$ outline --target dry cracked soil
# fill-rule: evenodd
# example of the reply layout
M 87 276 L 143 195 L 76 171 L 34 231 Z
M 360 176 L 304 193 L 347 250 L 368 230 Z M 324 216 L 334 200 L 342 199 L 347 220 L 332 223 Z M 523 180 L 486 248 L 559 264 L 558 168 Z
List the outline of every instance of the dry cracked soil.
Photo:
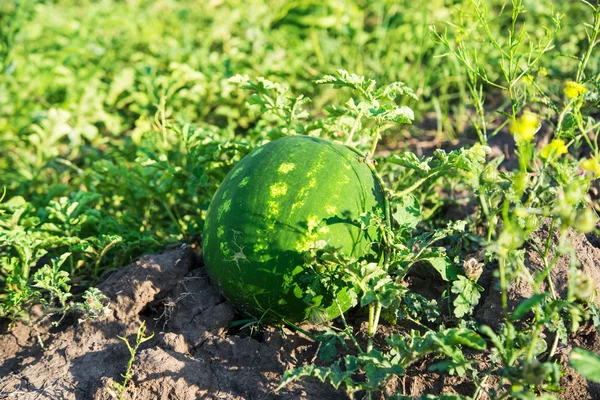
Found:
M 112 273 L 98 287 L 110 300 L 110 313 L 106 319 L 78 323 L 76 317 L 68 316 L 55 328 L 47 320 L 34 329 L 18 322 L 9 329 L 8 321 L 0 321 L 0 399 L 116 399 L 115 382 L 122 382 L 129 357 L 128 350 L 120 335 L 133 343 L 138 328 L 143 321 L 155 337 L 141 345 L 132 368 L 133 379 L 125 398 L 148 399 L 347 399 L 346 394 L 318 381 L 292 383 L 275 392 L 285 369 L 317 362 L 318 345 L 301 333 L 284 327 L 263 327 L 251 336 L 248 329 L 231 328 L 231 323 L 243 319 L 210 283 L 200 258 L 193 248 L 186 247 L 155 255 L 146 255 L 136 262 Z M 465 379 L 429 372 L 427 368 L 435 360 L 426 358 L 410 366 L 405 376 L 392 378 L 380 397 L 400 392 L 409 395 L 451 393 L 473 396 L 475 386 Z M 577 346 L 599 352 L 600 339 L 595 328 L 588 323 L 566 343 L 560 345 L 557 357 L 566 367 L 560 383 L 565 390 L 557 396 L 565 400 L 600 399 L 600 385 L 590 383 L 566 366 L 570 348 Z M 571 233 L 570 237 L 582 270 L 593 278 L 600 290 L 600 244 L 598 238 Z M 496 327 L 501 319 L 497 283 L 491 272 L 493 265 L 488 265 L 479 281 L 486 290 L 474 315 L 481 322 Z M 558 261 L 552 272 L 552 279 L 558 294 L 565 295 L 569 262 L 566 258 Z M 532 295 L 534 290 L 521 279 L 514 284 L 509 295 L 509 308 Z M 526 265 L 533 273 L 541 267 L 541 262 L 530 249 L 526 256 Z M 364 317 L 350 313 L 349 322 L 364 336 L 365 324 Z M 393 331 L 402 332 L 399 326 L 383 326 L 376 341 Z M 416 276 L 408 280 L 415 291 L 424 281 Z M 544 225 L 537 234 L 547 238 L 548 226 Z M 316 326 L 302 326 L 308 332 L 316 332 Z M 487 384 L 497 384 L 493 376 Z M 483 360 L 477 368 L 486 368 Z M 423 295 L 437 295 L 422 291 Z

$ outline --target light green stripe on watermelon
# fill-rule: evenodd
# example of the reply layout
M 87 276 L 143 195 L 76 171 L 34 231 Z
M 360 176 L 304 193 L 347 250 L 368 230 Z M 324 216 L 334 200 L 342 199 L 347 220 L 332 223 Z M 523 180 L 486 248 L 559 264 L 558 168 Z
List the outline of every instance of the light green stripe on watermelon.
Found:
M 316 242 L 324 240 L 357 258 L 366 257 L 377 260 L 378 256 L 373 250 L 371 244 L 381 242 L 380 234 L 374 229 L 364 233 L 358 222 L 359 215 L 367 211 L 384 217 L 384 196 L 383 191 L 368 166 L 359 160 L 357 153 L 347 147 L 316 138 L 301 136 L 292 136 L 273 141 L 253 151 L 233 168 L 221 184 L 208 210 L 203 246 L 205 264 L 211 278 L 229 300 L 241 311 L 259 318 L 266 312 L 297 322 L 305 320 L 318 309 L 328 320 L 339 315 L 335 298 L 346 311 L 352 304 L 346 288 L 337 293 L 330 293 L 322 287 L 315 305 L 304 301 L 307 288 L 313 281 L 303 263 L 303 252 Z

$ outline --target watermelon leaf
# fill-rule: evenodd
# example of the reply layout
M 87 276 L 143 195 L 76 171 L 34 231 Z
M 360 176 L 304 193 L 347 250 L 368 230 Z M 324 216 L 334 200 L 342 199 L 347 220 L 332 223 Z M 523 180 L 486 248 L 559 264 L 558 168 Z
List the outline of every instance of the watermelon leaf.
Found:
M 439 257 L 432 257 L 423 260 L 428 262 L 440 275 L 444 281 L 452 281 L 456 279 L 458 275 L 458 272 L 454 264 L 450 260 L 447 256 L 443 256 Z
M 396 200 L 394 205 L 395 211 L 392 215 L 393 218 L 400 227 L 401 229 L 414 230 L 421 220 L 421 207 L 416 197 L 409 195 Z

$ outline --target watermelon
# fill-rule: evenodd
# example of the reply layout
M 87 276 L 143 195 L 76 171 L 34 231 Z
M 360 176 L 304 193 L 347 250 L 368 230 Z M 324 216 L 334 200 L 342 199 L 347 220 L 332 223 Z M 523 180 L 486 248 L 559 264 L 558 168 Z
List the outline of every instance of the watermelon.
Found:
M 360 214 L 367 212 L 384 217 L 384 190 L 369 167 L 355 150 L 348 147 L 308 136 L 290 136 L 275 140 L 254 150 L 241 160 L 227 175 L 215 194 L 207 211 L 203 236 L 203 256 L 209 276 L 229 301 L 241 312 L 257 318 L 271 317 L 297 323 L 310 318 L 313 322 L 322 322 L 337 317 L 339 312 L 336 300 L 344 311 L 352 306 L 356 297 L 350 287 L 339 287 L 333 290 L 321 285 L 318 274 L 305 263 L 307 251 L 317 243 L 327 242 L 345 254 L 360 259 L 365 258 L 375 262 L 380 261 L 381 234 L 377 228 L 361 229 Z

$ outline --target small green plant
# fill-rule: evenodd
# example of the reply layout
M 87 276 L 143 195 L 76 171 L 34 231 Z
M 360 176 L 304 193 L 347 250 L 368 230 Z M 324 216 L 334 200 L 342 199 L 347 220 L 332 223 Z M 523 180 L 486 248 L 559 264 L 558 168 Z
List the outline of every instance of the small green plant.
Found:
M 139 327 L 136 333 L 135 342 L 132 346 L 128 339 L 124 337 L 118 336 L 127 346 L 130 356 L 125 373 L 121 375 L 124 379 L 122 383 L 113 382 L 113 387 L 117 392 L 114 396 L 121 400 L 122 400 L 129 389 L 130 383 L 133 378 L 131 371 L 138 350 L 141 345 L 154 337 L 154 333 L 153 333 L 146 337 L 146 329 L 145 322 L 142 322 Z
M 278 389 L 293 381 L 305 378 L 317 378 L 323 382 L 328 382 L 336 388 L 342 388 L 350 395 L 362 390 L 368 393 L 382 389 L 385 383 L 394 375 L 402 375 L 407 367 L 417 360 L 431 353 L 437 354 L 444 360 L 431 367 L 432 369 L 462 376 L 473 369 L 470 365 L 474 363 L 465 358 L 460 346 L 470 347 L 479 350 L 485 349 L 485 342 L 477 333 L 467 329 L 450 329 L 439 331 L 429 331 L 423 335 L 416 331 L 411 331 L 408 337 L 392 334 L 386 341 L 389 346 L 387 351 L 372 349 L 365 351 L 358 347 L 358 356 L 348 355 L 341 360 L 339 359 L 324 368 L 311 365 L 286 371 Z M 335 342 L 345 343 L 345 335 L 353 333 L 347 329 L 337 335 L 331 334 L 319 338 L 327 343 L 321 347 L 321 358 L 327 361 L 335 358 Z
M 356 145 L 354 141 L 356 132 L 361 132 L 360 138 L 370 137 L 372 142 L 366 158 L 374 155 L 377 144 L 383 131 L 398 123 L 411 124 L 414 119 L 414 111 L 406 105 L 398 106 L 394 101 L 406 97 L 417 101 L 417 97 L 412 89 L 402 82 L 395 82 L 385 86 L 377 87 L 376 81 L 351 73 L 343 69 L 337 70 L 337 76 L 329 75 L 315 81 L 319 84 L 331 84 L 335 89 L 346 88 L 350 89 L 352 96 L 343 107 L 337 106 L 326 107 L 330 118 L 334 121 L 333 126 L 344 126 L 344 122 L 348 118 L 352 119 L 351 127 L 347 135 L 346 143 Z M 364 119 L 368 124 L 364 126 Z

